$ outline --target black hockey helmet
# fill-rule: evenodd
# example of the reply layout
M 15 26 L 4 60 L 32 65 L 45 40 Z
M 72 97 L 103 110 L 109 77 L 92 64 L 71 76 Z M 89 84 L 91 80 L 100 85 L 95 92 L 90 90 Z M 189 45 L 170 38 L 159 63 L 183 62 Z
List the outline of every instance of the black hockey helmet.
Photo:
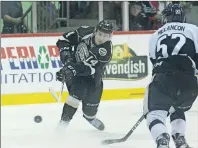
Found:
M 109 34 L 113 32 L 113 24 L 110 22 L 105 20 L 101 20 L 103 21 L 100 21 L 98 25 L 96 27 L 96 31 L 99 30 L 102 32 L 107 33 Z
M 184 15 L 183 7 L 178 3 L 180 2 L 176 2 L 172 3 L 169 3 L 166 8 L 162 11 L 162 15 L 163 14 L 165 18 L 165 22 L 182 22 L 180 23 L 186 22 L 185 13 Z

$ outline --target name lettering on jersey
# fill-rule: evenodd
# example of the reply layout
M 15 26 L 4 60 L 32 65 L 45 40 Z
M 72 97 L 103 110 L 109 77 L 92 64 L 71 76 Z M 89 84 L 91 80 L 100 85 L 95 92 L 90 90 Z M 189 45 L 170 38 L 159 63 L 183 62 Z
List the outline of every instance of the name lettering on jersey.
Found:
M 167 28 L 164 28 L 158 31 L 158 35 L 160 35 L 167 31 L 173 30 L 182 31 L 184 32 L 185 28 L 184 26 L 174 25 L 171 25 L 167 26 Z

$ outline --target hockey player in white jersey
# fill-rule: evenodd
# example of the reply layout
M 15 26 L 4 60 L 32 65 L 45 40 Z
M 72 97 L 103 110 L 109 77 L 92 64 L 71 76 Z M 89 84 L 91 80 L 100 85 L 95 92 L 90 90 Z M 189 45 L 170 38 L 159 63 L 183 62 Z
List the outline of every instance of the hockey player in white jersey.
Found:
M 150 59 L 153 65 L 153 70 L 152 72 L 153 76 L 152 80 L 148 86 L 146 94 L 144 100 L 144 113 L 147 123 L 149 129 L 153 138 L 157 145 L 157 148 L 169 148 L 170 135 L 172 137 L 175 144 L 176 148 L 190 148 L 186 141 L 185 136 L 186 125 L 185 112 L 189 110 L 193 104 L 198 95 L 198 89 L 197 78 L 195 75 L 195 73 L 198 68 L 198 27 L 191 24 L 185 23 L 185 16 L 183 12 L 182 6 L 178 3 L 174 4 L 171 3 L 164 9 L 163 14 L 166 20 L 166 24 L 160 28 L 151 36 L 149 44 L 149 51 Z M 171 126 L 172 128 L 171 134 L 169 135 L 166 124 L 166 118 L 170 115 Z

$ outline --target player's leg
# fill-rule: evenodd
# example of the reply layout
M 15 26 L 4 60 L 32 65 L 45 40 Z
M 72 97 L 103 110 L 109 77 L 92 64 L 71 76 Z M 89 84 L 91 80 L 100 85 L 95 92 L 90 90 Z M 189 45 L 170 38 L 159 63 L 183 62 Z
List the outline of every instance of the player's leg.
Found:
M 76 77 L 72 79 L 72 83 L 68 84 L 67 82 L 67 86 L 69 93 L 69 95 L 64 104 L 62 112 L 60 124 L 58 125 L 64 125 L 64 126 L 68 125 L 71 120 L 76 112 L 81 101 L 87 92 L 87 90 L 86 83 L 85 85 L 81 78 L 77 77 Z
M 166 119 L 170 108 L 173 101 L 172 100 L 172 99 L 164 88 L 166 87 L 164 83 L 167 82 L 168 82 L 165 74 L 156 74 L 153 79 L 153 80 L 149 85 L 147 88 L 145 95 L 144 102 L 144 112 L 147 123 L 147 125 L 153 138 L 157 145 L 157 148 L 169 148 L 170 136 L 169 136 L 166 124 Z
M 184 82 L 185 85 L 180 85 L 180 89 L 182 93 L 179 95 L 177 100 L 175 104 L 175 112 L 170 115 L 170 118 L 172 130 L 171 132 L 173 140 L 175 144 L 176 148 L 190 148 L 186 141 L 185 135 L 186 131 L 186 121 L 185 114 L 184 112 L 190 109 L 193 104 L 193 103 L 197 97 L 197 93 L 198 87 L 197 88 L 196 78 L 192 76 L 185 76 L 185 78 L 182 78 Z
M 179 109 L 178 108 L 175 112 L 170 115 L 170 120 L 172 129 L 171 133 L 174 143 L 175 141 L 176 148 L 180 148 L 182 146 L 185 148 L 189 148 L 189 147 L 185 139 L 186 125 L 186 120 L 185 116 L 184 111 L 183 111 Z
M 102 121 L 101 121 L 97 118 L 96 117 L 96 116 L 100 102 L 103 90 L 103 83 L 100 83 L 102 84 L 96 87 L 90 87 L 90 88 L 89 92 L 82 102 L 83 117 L 91 124 L 96 128 L 99 130 L 104 130 L 105 127 Z

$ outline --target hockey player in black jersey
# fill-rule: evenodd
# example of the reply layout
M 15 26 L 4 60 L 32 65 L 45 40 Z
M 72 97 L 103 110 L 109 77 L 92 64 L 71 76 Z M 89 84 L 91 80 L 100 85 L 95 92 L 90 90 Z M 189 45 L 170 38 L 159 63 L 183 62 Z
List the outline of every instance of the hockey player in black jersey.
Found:
M 98 108 L 103 90 L 103 83 L 102 78 L 105 67 L 110 61 L 112 57 L 112 44 L 111 39 L 113 30 L 113 26 L 110 22 L 103 20 L 95 27 L 83 26 L 73 31 L 65 33 L 60 38 L 57 42 L 57 46 L 60 52 L 60 58 L 64 66 L 56 75 L 58 80 L 64 83 L 66 83 L 69 95 L 65 103 L 62 111 L 61 120 L 59 126 L 67 126 L 73 117 L 81 101 L 82 101 L 82 105 L 83 117 L 92 125 L 99 130 L 104 130 L 105 126 L 104 126 L 103 122 L 96 118 Z
M 190 148 L 186 141 L 185 136 L 186 125 L 185 112 L 189 110 L 193 104 L 198 95 L 198 85 L 197 78 L 195 74 L 198 68 L 198 27 L 191 24 L 185 23 L 185 16 L 181 5 L 177 3 L 170 3 L 163 11 L 164 16 L 167 23 L 156 31 L 150 38 L 149 47 L 149 51 L 150 59 L 153 65 L 153 77 L 151 83 L 148 85 L 147 92 L 144 99 L 144 112 L 148 127 L 154 140 L 157 144 L 157 148 L 169 148 L 170 137 L 167 130 L 166 122 L 166 118 L 170 115 L 171 126 L 172 128 L 171 135 L 175 144 L 176 148 Z

